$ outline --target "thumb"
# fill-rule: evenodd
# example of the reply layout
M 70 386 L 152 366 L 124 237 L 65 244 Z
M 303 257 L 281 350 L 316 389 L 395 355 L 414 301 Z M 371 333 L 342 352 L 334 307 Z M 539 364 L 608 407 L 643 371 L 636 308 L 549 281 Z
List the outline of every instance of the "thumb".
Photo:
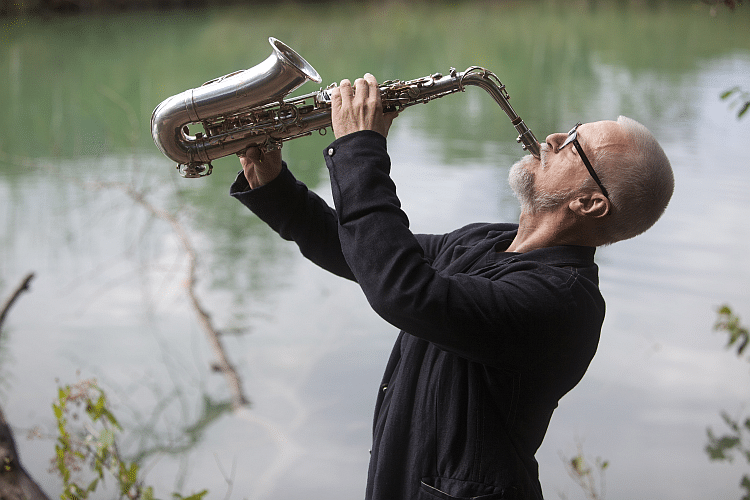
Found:
M 394 111 L 388 112 L 383 114 L 384 126 L 385 135 L 386 137 L 392 124 L 396 117 L 399 115 L 400 111 Z

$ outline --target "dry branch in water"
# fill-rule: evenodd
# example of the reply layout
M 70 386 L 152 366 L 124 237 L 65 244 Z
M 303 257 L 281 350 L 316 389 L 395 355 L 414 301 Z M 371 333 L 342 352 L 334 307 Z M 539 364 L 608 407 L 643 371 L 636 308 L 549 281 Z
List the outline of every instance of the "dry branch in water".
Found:
M 212 366 L 215 370 L 223 374 L 229 387 L 231 394 L 232 408 L 237 409 L 247 404 L 248 400 L 243 393 L 241 381 L 235 367 L 230 362 L 221 339 L 221 334 L 214 326 L 209 315 L 201 304 L 196 293 L 196 284 L 197 256 L 186 230 L 173 214 L 158 208 L 149 202 L 143 194 L 132 186 L 124 183 L 97 182 L 92 185 L 96 189 L 119 189 L 145 209 L 153 216 L 169 224 L 178 238 L 188 258 L 189 263 L 186 284 L 187 292 L 192 307 L 196 313 L 200 324 L 218 361 Z
M 2 409 L 0 407 L 0 498 L 4 500 L 50 500 L 21 465 L 11 428 L 5 419 Z M 0 333 L 4 321 L 11 307 L 21 294 L 29 289 L 29 284 L 35 273 L 29 273 L 9 297 L 0 312 Z
M 7 315 L 7 314 L 14 303 L 21 294 L 29 289 L 29 285 L 34 276 L 34 272 L 28 274 L 10 296 L 0 311 L 0 331 L 2 331 L 3 324 Z

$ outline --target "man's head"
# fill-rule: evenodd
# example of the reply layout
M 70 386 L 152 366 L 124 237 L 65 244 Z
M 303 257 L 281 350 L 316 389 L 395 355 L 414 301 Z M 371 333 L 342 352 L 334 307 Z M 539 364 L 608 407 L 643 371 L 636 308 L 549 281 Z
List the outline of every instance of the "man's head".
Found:
M 525 212 L 531 214 L 568 210 L 583 221 L 596 224 L 594 245 L 602 245 L 634 237 L 652 226 L 665 210 L 673 192 L 674 180 L 669 161 L 653 135 L 643 126 L 634 120 L 621 116 L 615 121 L 600 121 L 577 126 L 574 131 L 549 135 L 541 148 L 541 159 L 537 160 L 530 156 L 524 157 L 511 168 L 509 181 Z

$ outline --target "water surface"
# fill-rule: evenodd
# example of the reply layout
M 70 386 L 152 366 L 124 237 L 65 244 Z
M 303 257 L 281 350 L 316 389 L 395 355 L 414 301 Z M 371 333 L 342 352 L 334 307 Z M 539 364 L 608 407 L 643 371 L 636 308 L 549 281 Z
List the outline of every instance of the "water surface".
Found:
M 300 51 L 327 83 L 371 72 L 381 79 L 408 78 L 479 64 L 495 72 L 508 87 L 512 104 L 540 139 L 575 124 L 625 114 L 646 124 L 661 141 L 674 167 L 677 191 L 663 219 L 648 234 L 597 251 L 607 312 L 599 351 L 582 383 L 562 400 L 538 455 L 546 497 L 584 498 L 565 472 L 561 456 L 574 456 L 579 440 L 588 456 L 608 459 L 607 499 L 738 498 L 742 465 L 710 464 L 703 450 L 707 425 L 722 432 L 721 409 L 739 417 L 748 399 L 748 366 L 723 349 L 725 339 L 711 332 L 716 307 L 726 302 L 750 322 L 750 172 L 747 154 L 750 119 L 739 120 L 718 94 L 735 84 L 750 89 L 750 40 L 747 11 L 710 13 L 703 4 L 584 8 L 579 4 L 525 2 L 497 5 L 376 4 L 328 9 L 288 5 L 273 8 L 40 20 L 26 17 L 6 26 L 0 51 L 0 196 L 0 283 L 4 297 L 28 271 L 37 273 L 31 289 L 13 308 L 0 345 L 0 403 L 20 431 L 34 427 L 54 434 L 51 406 L 57 383 L 95 376 L 108 389 L 128 427 L 127 453 L 146 453 L 147 480 L 162 497 L 209 488 L 212 498 L 231 492 L 232 499 L 361 498 L 364 488 L 375 392 L 396 332 L 371 311 L 357 287 L 313 267 L 226 194 L 238 167 L 236 157 L 216 161 L 213 176 L 200 180 L 183 180 L 150 141 L 149 113 L 162 99 L 220 75 L 257 64 L 271 53 L 266 38 L 273 35 Z M 395 123 L 388 140 L 398 192 L 415 232 L 444 232 L 473 221 L 516 221 L 519 209 L 506 183 L 508 168 L 522 153 L 506 115 L 478 88 L 406 111 Z M 246 410 L 211 414 L 230 398 L 224 379 L 210 371 L 213 356 L 185 293 L 188 256 L 173 227 L 127 195 L 124 185 L 142 192 L 150 204 L 173 215 L 186 231 L 198 257 L 197 294 L 219 328 L 252 404 Z M 321 151 L 333 137 L 293 140 L 283 152 L 296 175 L 330 199 Z M 19 439 L 22 459 L 52 497 L 60 482 L 47 472 L 53 441 Z

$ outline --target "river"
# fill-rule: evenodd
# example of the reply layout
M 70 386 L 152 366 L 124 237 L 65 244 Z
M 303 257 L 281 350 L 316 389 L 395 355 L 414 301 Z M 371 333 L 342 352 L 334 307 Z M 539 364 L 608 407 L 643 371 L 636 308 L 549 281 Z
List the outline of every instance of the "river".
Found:
M 380 79 L 408 79 L 478 64 L 494 71 L 506 85 L 513 105 L 539 139 L 582 122 L 627 115 L 646 124 L 661 142 L 675 169 L 676 192 L 663 218 L 646 234 L 596 251 L 607 312 L 599 350 L 584 380 L 562 400 L 537 457 L 546 498 L 584 498 L 566 472 L 563 460 L 583 451 L 588 460 L 607 459 L 606 496 L 609 500 L 740 498 L 739 482 L 747 464 L 710 463 L 705 451 L 707 426 L 720 434 L 726 430 L 720 412 L 743 417 L 750 399 L 748 364 L 724 348 L 727 338 L 712 331 L 718 305 L 727 303 L 750 324 L 750 163 L 747 152 L 750 122 L 719 94 L 736 85 L 750 91 L 750 39 L 747 10 L 718 8 L 714 17 L 706 4 L 645 2 L 385 3 L 319 5 L 287 4 L 252 11 L 240 8 L 56 18 L 2 18 L 0 65 L 0 297 L 5 298 L 28 271 L 36 273 L 30 290 L 13 306 L 0 341 L 0 403 L 16 429 L 22 461 L 52 498 L 62 482 L 48 472 L 56 429 L 50 405 L 60 384 L 93 377 L 106 389 L 126 429 L 120 446 L 131 456 L 144 452 L 145 477 L 161 498 L 208 489 L 210 498 L 286 499 L 362 497 L 365 483 L 373 406 L 381 374 L 397 332 L 372 312 L 356 285 L 333 278 L 306 261 L 226 194 L 239 166 L 235 157 L 217 160 L 208 179 L 182 179 L 150 141 L 149 114 L 162 99 L 224 74 L 259 63 L 271 52 L 266 38 L 274 35 L 300 52 L 328 83 L 370 71 Z M 481 89 L 407 110 L 394 123 L 388 141 L 398 193 L 415 232 L 446 232 L 470 221 L 517 221 L 518 206 L 506 183 L 508 168 L 522 153 L 507 117 Z M 230 393 L 223 378 L 210 369 L 215 358 L 186 293 L 189 255 L 175 228 L 184 230 L 197 264 L 196 294 L 222 336 L 251 405 L 235 412 L 225 410 Z M 295 174 L 330 200 L 322 152 L 333 135 L 295 140 L 284 146 L 284 155 Z M 32 428 L 47 438 L 24 439 Z

